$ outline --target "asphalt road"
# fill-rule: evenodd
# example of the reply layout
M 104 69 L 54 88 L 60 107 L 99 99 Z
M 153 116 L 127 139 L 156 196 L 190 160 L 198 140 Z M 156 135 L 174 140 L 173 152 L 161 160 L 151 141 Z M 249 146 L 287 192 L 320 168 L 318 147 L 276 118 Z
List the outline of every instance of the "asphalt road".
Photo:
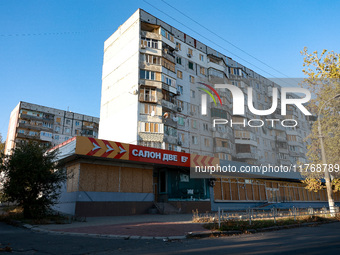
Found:
M 313 254 L 340 254 L 340 223 L 336 223 L 326 224 L 315 227 L 306 227 L 254 234 L 215 238 L 211 238 L 165 242 L 161 240 L 131 240 L 111 239 L 40 233 L 25 229 L 15 227 L 0 223 L 0 248 L 8 246 L 13 249 L 12 253 L 3 252 L 2 254 L 112 254 L 215 254 Z

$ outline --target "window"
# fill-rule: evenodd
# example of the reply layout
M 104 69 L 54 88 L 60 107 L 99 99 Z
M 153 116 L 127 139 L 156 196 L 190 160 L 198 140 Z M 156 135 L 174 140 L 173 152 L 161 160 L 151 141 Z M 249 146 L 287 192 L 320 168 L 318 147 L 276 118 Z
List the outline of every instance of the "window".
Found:
M 240 70 L 238 68 L 234 68 L 233 70 L 233 74 L 236 75 L 240 75 Z
M 196 129 L 197 127 L 197 120 L 191 120 L 191 127 Z
M 221 144 L 223 148 L 229 148 L 229 146 L 227 145 L 229 145 L 227 141 L 221 141 Z
M 161 63 L 161 58 L 158 56 L 151 55 L 147 54 L 142 54 L 142 60 L 143 60 L 147 63 L 151 64 L 160 65 Z
M 75 123 L 75 126 L 79 126 L 80 124 L 79 120 L 78 122 L 77 120 Z
M 171 34 L 167 31 L 165 29 L 161 28 L 161 35 L 171 41 L 174 42 L 174 38 L 172 34 Z
M 141 101 L 152 102 L 157 102 L 156 89 L 154 88 L 141 88 L 140 91 L 140 99 Z
M 183 109 L 184 109 L 184 105 L 183 101 L 179 100 L 177 100 L 177 106 Z
M 162 76 L 162 82 L 163 82 L 170 86 L 176 86 L 176 81 L 173 79 L 167 76 L 163 75 Z
M 182 71 L 177 70 L 177 78 L 183 79 L 181 78 L 183 78 L 183 74 Z
M 193 50 L 190 48 L 188 48 L 188 55 L 189 53 L 192 57 L 193 53 Z
M 143 37 L 141 39 L 141 43 L 142 47 L 146 47 L 158 49 L 158 41 L 156 40 Z
M 188 65 L 189 69 L 193 70 L 194 69 L 194 65 L 193 62 L 189 61 L 188 60 Z
M 56 118 L 56 122 L 59 123 L 61 123 L 61 118 L 57 117 L 59 118 Z
M 208 131 L 208 123 L 203 123 L 203 129 L 204 131 Z
M 201 53 L 199 56 L 199 59 L 202 61 L 204 61 L 204 57 Z
M 70 133 L 70 128 L 65 128 L 65 133 Z
M 52 128 L 52 124 L 47 122 L 43 122 L 42 125 L 44 127 Z
M 196 111 L 196 106 L 195 105 L 191 105 L 190 110 L 191 108 L 191 112 L 195 113 Z
M 204 144 L 206 147 L 210 147 L 210 140 L 208 138 L 204 138 Z
M 205 68 L 204 67 L 200 67 L 200 73 L 204 75 L 205 75 Z
M 143 79 L 155 80 L 155 72 L 141 69 L 140 72 L 140 78 Z
M 184 133 L 180 133 L 179 136 L 178 140 L 183 143 L 185 139 L 185 137 Z
M 57 140 L 59 140 L 59 135 L 54 135 L 54 139 Z
M 192 136 L 192 142 L 195 146 L 196 144 L 197 146 L 198 142 L 197 136 Z
M 71 120 L 70 119 L 66 119 L 65 121 L 66 125 L 70 125 L 71 124 Z
M 177 85 L 177 90 L 182 96 L 183 94 L 183 86 L 179 85 Z
M 177 121 L 178 125 L 184 126 L 185 125 L 184 120 L 184 118 L 182 117 L 178 117 L 178 123 Z
M 163 133 L 163 124 L 161 123 L 144 122 L 143 122 L 141 122 L 140 125 L 140 130 L 141 132 L 158 133 Z
M 191 98 L 195 98 L 195 91 L 193 90 L 191 90 Z
M 196 82 L 194 80 L 194 76 L 191 76 L 190 74 L 189 78 L 191 83 L 192 83 Z
M 144 114 L 156 114 L 156 106 L 151 104 L 142 104 L 141 107 L 141 113 Z
M 180 57 L 176 57 L 176 63 L 182 65 L 182 58 Z
M 163 59 L 162 66 L 166 68 L 167 69 L 168 69 L 173 72 L 175 72 L 175 64 L 166 59 Z
M 56 132 L 60 132 L 60 127 L 58 126 L 56 126 L 55 129 Z
M 177 129 L 174 128 L 169 126 L 164 126 L 164 134 L 165 134 L 172 136 L 176 136 L 177 138 Z
M 176 48 L 179 50 L 181 50 L 181 43 L 177 42 L 176 43 Z
M 20 130 L 19 128 L 18 133 L 25 134 L 25 131 L 21 129 Z

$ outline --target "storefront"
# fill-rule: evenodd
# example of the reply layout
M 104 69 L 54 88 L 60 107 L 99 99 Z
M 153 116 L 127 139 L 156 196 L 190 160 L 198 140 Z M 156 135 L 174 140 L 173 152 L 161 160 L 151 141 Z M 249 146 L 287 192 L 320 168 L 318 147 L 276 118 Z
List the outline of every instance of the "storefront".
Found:
M 84 137 L 74 137 L 59 146 L 59 161 L 67 171 L 68 177 L 63 189 L 60 202 L 55 208 L 64 213 L 81 216 L 107 216 L 141 214 L 148 213 L 150 208 L 156 207 L 160 204 L 170 206 L 182 213 L 190 213 L 194 210 L 201 212 L 216 211 L 218 207 L 229 209 L 241 209 L 273 203 L 280 203 L 287 206 L 292 204 L 303 207 L 317 203 L 315 207 L 327 206 L 326 192 L 308 192 L 301 182 L 299 175 L 290 176 L 268 175 L 244 175 L 240 173 L 235 173 L 231 176 L 210 175 L 206 178 L 191 178 L 190 171 L 196 165 L 228 165 L 232 164 L 237 165 L 244 163 L 222 161 L 210 157 L 158 149 Z M 339 201 L 339 197 L 336 192 L 334 201 Z

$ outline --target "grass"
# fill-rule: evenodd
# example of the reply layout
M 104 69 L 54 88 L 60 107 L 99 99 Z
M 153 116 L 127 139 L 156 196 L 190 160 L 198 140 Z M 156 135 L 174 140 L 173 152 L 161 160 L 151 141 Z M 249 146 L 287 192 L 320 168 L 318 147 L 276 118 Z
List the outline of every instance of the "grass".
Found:
M 235 230 L 244 232 L 250 229 L 256 230 L 271 227 L 277 226 L 298 225 L 305 223 L 311 222 L 318 223 L 333 221 L 338 220 L 337 218 L 332 218 L 316 216 L 302 216 L 296 217 L 296 221 L 291 217 L 277 219 L 275 224 L 274 220 L 253 220 L 250 225 L 249 220 L 229 220 L 221 222 L 221 227 L 219 228 L 216 222 L 212 223 L 208 223 L 204 224 L 205 228 L 210 230 L 229 231 L 235 231 Z
M 21 207 L 15 206 L 10 206 L 6 207 L 1 208 L 3 212 L 4 213 L 0 214 L 0 221 L 5 222 L 9 224 L 14 224 L 20 222 L 26 224 L 36 225 L 55 224 L 65 224 L 69 223 L 69 221 L 68 217 L 58 214 L 53 214 L 51 213 L 47 215 L 42 218 L 36 219 L 30 219 L 24 218 L 23 214 L 23 210 Z

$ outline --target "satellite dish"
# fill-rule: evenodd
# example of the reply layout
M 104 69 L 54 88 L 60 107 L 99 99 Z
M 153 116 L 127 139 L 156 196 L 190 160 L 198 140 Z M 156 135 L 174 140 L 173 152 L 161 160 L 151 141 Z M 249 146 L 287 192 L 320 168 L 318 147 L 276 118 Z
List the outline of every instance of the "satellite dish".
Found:
M 169 113 L 167 112 L 165 112 L 163 116 L 164 119 L 167 119 L 169 117 Z
M 173 119 L 173 121 L 177 122 L 178 121 L 178 117 L 174 116 Z
M 155 116 L 155 111 L 152 111 L 151 114 L 151 116 Z

